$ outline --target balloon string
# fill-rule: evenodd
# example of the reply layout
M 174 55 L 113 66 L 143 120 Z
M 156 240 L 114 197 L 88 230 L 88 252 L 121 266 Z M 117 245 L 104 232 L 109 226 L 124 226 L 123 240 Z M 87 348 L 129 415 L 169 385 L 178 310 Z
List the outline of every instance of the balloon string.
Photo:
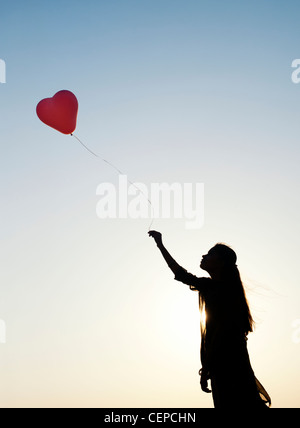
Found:
M 73 137 L 89 152 L 96 157 L 104 162 L 117 171 L 120 175 L 125 175 L 122 171 L 110 162 L 100 156 L 94 152 L 87 146 L 74 134 L 69 134 Z M 151 214 L 152 218 L 151 223 L 149 227 L 149 231 L 150 231 L 154 221 L 154 208 L 152 203 L 150 199 L 138 186 L 127 178 L 128 182 L 141 194 L 145 197 L 151 208 Z

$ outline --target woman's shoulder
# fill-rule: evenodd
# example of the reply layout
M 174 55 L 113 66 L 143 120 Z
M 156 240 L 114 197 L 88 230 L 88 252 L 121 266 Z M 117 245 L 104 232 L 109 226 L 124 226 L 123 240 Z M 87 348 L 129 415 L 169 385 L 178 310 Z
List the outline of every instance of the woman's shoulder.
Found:
M 191 289 L 195 291 L 204 291 L 211 283 L 211 278 L 205 277 L 199 277 L 194 275 L 190 273 L 185 269 L 181 267 L 179 267 L 175 275 L 175 280 L 182 282 L 190 286 Z

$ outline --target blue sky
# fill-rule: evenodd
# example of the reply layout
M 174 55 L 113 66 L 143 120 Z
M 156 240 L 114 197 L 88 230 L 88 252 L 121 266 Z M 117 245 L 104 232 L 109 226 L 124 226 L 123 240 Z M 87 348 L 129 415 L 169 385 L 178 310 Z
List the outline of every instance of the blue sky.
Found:
M 38 102 L 62 89 L 73 90 L 79 101 L 77 135 L 91 148 L 126 172 L 131 180 L 148 184 L 158 182 L 205 183 L 205 226 L 199 231 L 187 231 L 180 220 L 155 220 L 154 227 L 162 231 L 169 249 L 179 261 L 197 275 L 200 255 L 218 241 L 225 241 L 238 252 L 241 270 L 252 291 L 249 296 L 260 322 L 249 344 L 254 365 L 278 407 L 297 404 L 299 388 L 289 384 L 290 374 L 299 379 L 299 346 L 292 342 L 292 322 L 300 317 L 298 276 L 299 146 L 300 85 L 291 83 L 292 61 L 299 57 L 299 4 L 295 1 L 215 1 L 170 0 L 124 1 L 10 1 L 1 6 L 0 31 L 0 58 L 6 61 L 8 83 L 0 85 L 1 145 L 3 154 L 1 166 L 2 224 L 1 232 L 3 264 L 0 295 L 0 317 L 7 323 L 8 341 L 2 348 L 4 364 L 1 369 L 5 387 L 1 394 L 3 405 L 98 405 L 135 407 L 147 403 L 158 407 L 211 405 L 211 400 L 199 392 L 196 376 L 198 365 L 198 323 L 197 298 L 175 284 L 147 234 L 148 220 L 99 220 L 96 216 L 96 189 L 100 182 L 118 183 L 116 172 L 92 157 L 75 141 L 43 125 L 36 117 L 35 108 Z M 119 378 L 131 384 L 131 393 L 124 397 Z M 177 370 L 182 389 L 178 391 L 173 384 L 173 370 Z M 123 363 L 115 370 L 120 346 L 124 356 Z M 152 368 L 142 385 L 139 380 L 151 364 Z M 276 351 L 278 358 L 270 367 L 269 360 Z M 186 322 L 180 324 L 178 314 L 185 313 Z M 177 355 L 176 363 L 168 364 L 171 356 Z M 161 395 L 155 393 L 159 379 Z

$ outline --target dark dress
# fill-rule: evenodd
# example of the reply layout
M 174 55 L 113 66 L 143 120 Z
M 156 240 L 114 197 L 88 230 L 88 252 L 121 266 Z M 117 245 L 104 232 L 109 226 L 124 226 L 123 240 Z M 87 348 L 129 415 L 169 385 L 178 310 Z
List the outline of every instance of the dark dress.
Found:
M 175 279 L 190 286 L 191 290 L 199 292 L 199 300 L 201 308 L 205 307 L 206 318 L 205 326 L 201 325 L 201 356 L 202 370 L 210 377 L 214 404 L 215 408 L 231 408 L 235 407 L 246 408 L 267 408 L 271 403 L 270 397 L 256 378 L 252 369 L 247 348 L 247 338 L 241 329 L 238 319 L 238 309 L 234 302 L 234 296 L 230 294 L 230 288 L 227 284 L 207 278 L 199 278 L 189 273 L 185 269 L 181 268 L 176 272 Z

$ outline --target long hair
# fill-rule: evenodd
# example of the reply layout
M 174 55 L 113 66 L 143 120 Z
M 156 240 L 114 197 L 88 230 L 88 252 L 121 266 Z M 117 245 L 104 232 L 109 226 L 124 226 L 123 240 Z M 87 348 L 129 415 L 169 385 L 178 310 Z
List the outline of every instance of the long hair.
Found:
M 235 252 L 231 248 L 224 244 L 218 242 L 212 249 L 218 256 L 222 264 L 222 278 L 226 288 L 226 292 L 229 298 L 230 304 L 230 309 L 232 312 L 231 316 L 238 325 L 245 336 L 252 332 L 254 327 L 254 323 L 246 296 L 245 291 L 236 262 L 237 262 L 237 257 Z

